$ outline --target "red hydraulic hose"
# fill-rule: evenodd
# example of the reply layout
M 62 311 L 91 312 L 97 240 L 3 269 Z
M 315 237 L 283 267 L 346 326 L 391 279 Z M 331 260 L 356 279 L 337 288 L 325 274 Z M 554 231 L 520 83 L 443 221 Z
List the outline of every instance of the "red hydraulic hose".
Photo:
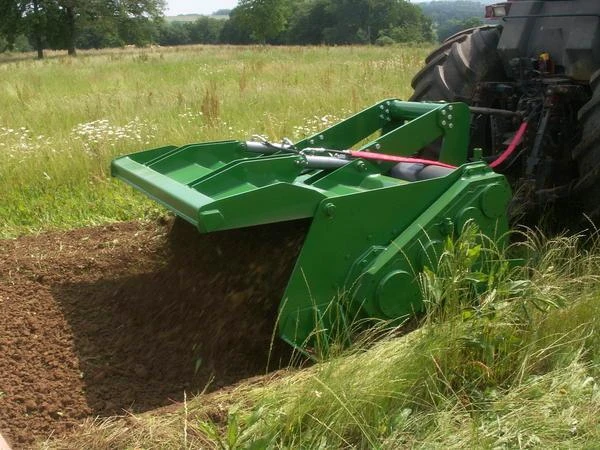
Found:
M 432 160 L 398 156 L 394 155 L 385 154 L 379 153 L 365 152 L 359 151 L 350 151 L 349 154 L 354 157 L 370 160 L 403 163 L 414 163 L 437 166 L 452 169 L 457 168 L 455 166 L 438 161 Z
M 520 126 L 517 132 L 510 143 L 507 149 L 495 160 L 489 164 L 491 168 L 495 168 L 504 162 L 513 154 L 517 147 L 520 143 L 526 131 L 528 126 L 528 122 L 523 122 Z
M 438 161 L 426 159 L 399 156 L 381 153 L 358 151 L 349 151 L 349 154 L 353 157 L 370 160 L 403 163 L 413 163 L 437 166 L 452 169 L 458 167 Z M 504 162 L 513 154 L 517 147 L 521 142 L 528 126 L 528 122 L 523 122 L 520 126 L 508 147 L 498 158 L 489 164 L 490 168 L 495 168 Z

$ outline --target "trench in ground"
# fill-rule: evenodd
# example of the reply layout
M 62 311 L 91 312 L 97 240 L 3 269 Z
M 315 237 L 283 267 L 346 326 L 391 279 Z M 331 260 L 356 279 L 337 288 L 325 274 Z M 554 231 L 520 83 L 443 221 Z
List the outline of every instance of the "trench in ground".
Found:
M 181 401 L 185 392 L 188 396 L 206 389 L 214 390 L 288 364 L 291 350 L 273 336 L 279 302 L 306 232 L 306 223 L 289 223 L 237 230 L 202 236 L 192 229 L 169 233 L 170 224 L 144 224 L 135 222 L 0 241 L 0 431 L 19 449 L 36 441 L 74 429 L 86 417 L 109 416 L 129 411 L 137 413 Z

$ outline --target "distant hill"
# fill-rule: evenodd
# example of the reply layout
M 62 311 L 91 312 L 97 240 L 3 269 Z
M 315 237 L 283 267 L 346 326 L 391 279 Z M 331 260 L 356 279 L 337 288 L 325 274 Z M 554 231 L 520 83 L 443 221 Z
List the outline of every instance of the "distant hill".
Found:
M 231 12 L 231 9 L 219 9 L 212 14 L 212 16 L 229 16 Z
M 172 16 L 165 16 L 165 20 L 169 21 L 170 22 L 193 22 L 197 20 L 202 17 L 203 17 L 203 15 L 197 14 L 180 14 L 182 15 Z
M 435 22 L 439 23 L 450 20 L 462 20 L 473 17 L 483 18 L 485 9 L 485 4 L 478 1 L 473 1 L 460 0 L 456 1 L 434 1 L 419 3 L 418 5 L 422 8 L 423 12 Z
M 469 28 L 483 24 L 484 20 L 484 16 L 485 4 L 478 1 L 472 1 L 459 0 L 455 1 L 433 1 L 418 3 L 424 14 L 432 20 L 439 40 L 441 41 L 450 36 L 463 29 Z
M 198 14 L 182 14 L 174 16 L 165 16 L 165 20 L 169 22 L 193 22 L 203 17 L 210 17 L 218 19 L 222 19 L 225 20 L 229 18 L 229 14 L 231 10 L 225 9 L 220 9 L 209 16 Z

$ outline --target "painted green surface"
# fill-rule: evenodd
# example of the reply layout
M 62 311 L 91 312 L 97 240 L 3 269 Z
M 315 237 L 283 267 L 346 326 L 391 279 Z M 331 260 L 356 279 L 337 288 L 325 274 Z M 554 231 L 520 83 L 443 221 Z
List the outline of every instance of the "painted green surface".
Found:
M 328 342 L 340 321 L 368 318 L 399 319 L 422 309 L 417 277 L 425 266 L 434 268 L 443 239 L 459 234 L 466 223 L 473 219 L 488 236 L 501 236 L 508 228 L 505 211 L 511 194 L 506 180 L 481 162 L 467 163 L 470 110 L 463 104 L 411 103 L 390 99 L 381 102 L 315 135 L 301 141 L 286 151 L 258 154 L 249 150 L 245 142 L 229 141 L 160 148 L 118 158 L 111 164 L 112 175 L 125 181 L 196 226 L 201 233 L 312 217 L 312 224 L 281 303 L 279 328 L 281 337 L 295 347 L 308 348 Z M 393 164 L 355 159 L 336 169 L 317 169 L 310 166 L 310 154 L 323 154 L 319 148 L 341 151 L 353 148 L 408 157 L 429 144 L 436 145 L 441 137 L 440 161 L 462 166 L 442 177 L 413 182 L 391 177 L 388 173 Z

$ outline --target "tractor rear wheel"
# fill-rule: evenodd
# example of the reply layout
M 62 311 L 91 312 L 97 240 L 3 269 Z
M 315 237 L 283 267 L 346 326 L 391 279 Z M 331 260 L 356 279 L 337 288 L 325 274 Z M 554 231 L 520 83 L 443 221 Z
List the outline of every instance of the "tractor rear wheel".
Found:
M 501 81 L 506 78 L 499 55 L 496 51 L 502 30 L 500 26 L 490 25 L 465 30 L 452 36 L 445 41 L 425 59 L 425 66 L 413 77 L 412 84 L 414 91 L 410 101 L 445 101 L 449 102 L 460 101 L 472 105 L 477 84 L 482 81 Z M 441 140 L 422 150 L 421 156 L 435 159 L 439 153 Z M 491 151 L 490 145 L 481 145 Z
M 582 132 L 581 141 L 573 151 L 573 158 L 577 163 L 579 171 L 579 181 L 576 187 L 583 209 L 592 220 L 597 221 L 600 217 L 600 70 L 593 74 L 589 84 L 592 91 L 592 97 L 581 109 L 578 116 Z
M 414 92 L 411 101 L 437 100 L 452 101 L 461 101 L 470 104 L 473 96 L 476 84 L 481 81 L 501 81 L 505 77 L 500 58 L 496 51 L 502 28 L 498 26 L 482 26 L 463 31 L 449 38 L 426 58 L 426 64 L 415 76 L 412 81 Z

